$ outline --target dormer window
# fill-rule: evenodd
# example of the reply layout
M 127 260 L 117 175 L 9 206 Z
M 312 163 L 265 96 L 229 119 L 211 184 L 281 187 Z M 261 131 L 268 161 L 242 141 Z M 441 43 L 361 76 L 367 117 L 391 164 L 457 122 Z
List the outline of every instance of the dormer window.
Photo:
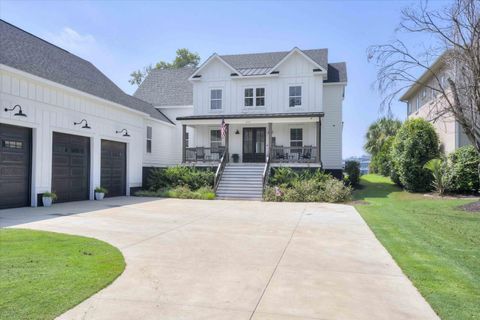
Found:
M 300 86 L 290 86 L 289 89 L 289 107 L 298 107 L 302 105 L 302 87 Z
M 211 92 L 210 102 L 211 110 L 218 110 L 222 109 L 222 90 L 220 89 L 212 89 Z
M 244 106 L 247 107 L 264 107 L 265 105 L 265 88 L 245 88 L 244 93 Z

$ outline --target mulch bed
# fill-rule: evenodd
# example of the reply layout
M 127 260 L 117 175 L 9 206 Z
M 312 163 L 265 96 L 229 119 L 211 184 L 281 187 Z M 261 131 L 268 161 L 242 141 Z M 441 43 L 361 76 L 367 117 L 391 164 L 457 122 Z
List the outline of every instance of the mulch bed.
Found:
M 469 212 L 479 212 L 480 214 L 480 201 L 478 201 L 476 202 L 470 203 L 465 205 L 459 206 L 458 209 Z

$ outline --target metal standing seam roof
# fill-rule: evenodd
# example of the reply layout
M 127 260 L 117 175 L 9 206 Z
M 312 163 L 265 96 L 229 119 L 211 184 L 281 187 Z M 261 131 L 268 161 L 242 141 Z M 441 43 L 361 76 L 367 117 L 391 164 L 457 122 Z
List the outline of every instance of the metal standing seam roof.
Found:
M 169 123 L 174 123 L 149 103 L 138 98 L 129 95 L 124 92 L 91 63 L 69 52 L 0 19 L 0 63 L 5 65 L 66 86 L 147 114 L 156 119 Z
M 183 120 L 199 120 L 222 119 L 247 119 L 270 118 L 286 118 L 321 117 L 325 116 L 323 112 L 303 112 L 301 113 L 266 113 L 260 114 L 262 113 L 254 114 L 226 114 L 204 115 L 197 115 L 180 117 L 175 118 L 180 121 Z

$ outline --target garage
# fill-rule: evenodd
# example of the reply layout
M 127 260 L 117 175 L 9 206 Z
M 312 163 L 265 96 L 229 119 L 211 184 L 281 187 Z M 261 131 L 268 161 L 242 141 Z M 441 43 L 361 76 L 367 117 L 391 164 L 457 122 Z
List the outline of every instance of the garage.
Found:
M 31 173 L 31 138 L 32 134 L 30 128 L 1 124 L 0 123 L 0 209 L 27 206 L 29 206 L 31 197 L 30 193 Z
M 84 200 L 89 200 L 89 178 L 90 174 L 89 169 L 90 165 L 90 139 L 87 137 L 53 132 L 53 139 L 52 168 L 52 191 L 56 192 L 58 198 L 57 202 L 62 202 Z
M 111 197 L 116 196 L 122 196 L 126 195 L 126 144 L 124 143 L 107 140 L 102 140 L 101 145 L 101 186 L 108 190 L 107 196 Z

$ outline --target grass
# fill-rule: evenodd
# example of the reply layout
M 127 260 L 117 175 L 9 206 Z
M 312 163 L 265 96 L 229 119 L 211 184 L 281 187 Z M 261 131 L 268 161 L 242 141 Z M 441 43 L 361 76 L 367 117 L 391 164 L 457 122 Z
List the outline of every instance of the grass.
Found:
M 52 319 L 73 307 L 109 284 L 123 272 L 125 265 L 123 257 L 119 250 L 104 242 L 90 238 L 47 232 L 22 229 L 0 229 L 0 319 Z
M 456 207 L 473 201 L 471 200 L 428 198 L 421 194 L 413 194 L 402 191 L 387 178 L 376 175 L 367 175 L 362 177 L 362 189 L 355 192 L 354 198 L 369 203 L 355 206 L 380 241 L 386 248 L 439 316 L 445 320 L 480 319 L 480 213 L 460 211 Z

